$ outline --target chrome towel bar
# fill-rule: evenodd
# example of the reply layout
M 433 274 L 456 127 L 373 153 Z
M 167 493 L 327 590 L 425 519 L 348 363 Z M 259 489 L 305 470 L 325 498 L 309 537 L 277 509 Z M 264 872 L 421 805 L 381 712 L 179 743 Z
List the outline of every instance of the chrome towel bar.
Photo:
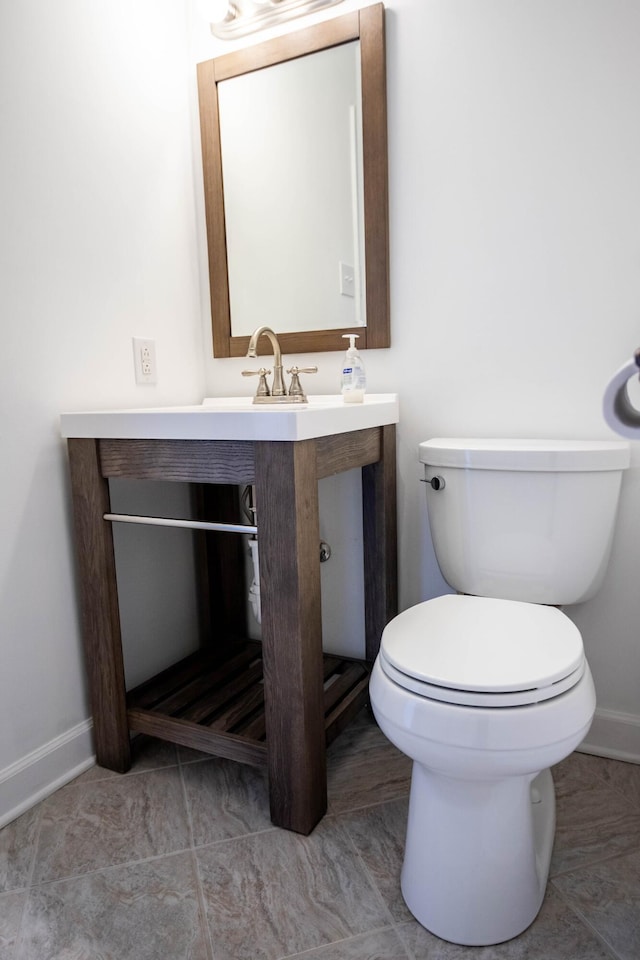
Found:
M 109 513 L 105 513 L 102 518 L 108 521 L 172 527 L 235 533 L 257 535 L 257 525 L 202 521 L 142 516 Z

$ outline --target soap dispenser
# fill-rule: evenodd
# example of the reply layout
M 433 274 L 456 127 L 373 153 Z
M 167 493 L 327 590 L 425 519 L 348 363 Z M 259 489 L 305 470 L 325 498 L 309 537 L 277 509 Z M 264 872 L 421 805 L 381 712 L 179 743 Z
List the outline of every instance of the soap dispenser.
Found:
M 344 402 L 363 402 L 366 388 L 366 376 L 363 362 L 355 346 L 355 341 L 359 335 L 347 334 L 342 337 L 350 340 L 350 344 L 346 352 L 343 364 L 341 389 Z

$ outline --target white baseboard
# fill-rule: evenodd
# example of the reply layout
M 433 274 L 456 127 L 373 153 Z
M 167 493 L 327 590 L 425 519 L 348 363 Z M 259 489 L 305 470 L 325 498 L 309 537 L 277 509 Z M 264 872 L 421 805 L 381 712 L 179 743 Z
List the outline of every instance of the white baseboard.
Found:
M 0 771 L 0 829 L 95 764 L 95 757 L 92 739 L 92 720 L 85 720 L 68 731 Z M 640 715 L 624 713 L 598 708 L 590 732 L 577 749 L 581 752 L 640 764 Z
M 96 762 L 92 740 L 92 720 L 85 720 L 51 741 L 0 771 L 0 828 L 13 820 L 89 768 Z
M 581 752 L 640 764 L 640 715 L 623 713 L 604 709 L 596 709 L 594 720 L 590 730 L 585 739 L 577 749 Z

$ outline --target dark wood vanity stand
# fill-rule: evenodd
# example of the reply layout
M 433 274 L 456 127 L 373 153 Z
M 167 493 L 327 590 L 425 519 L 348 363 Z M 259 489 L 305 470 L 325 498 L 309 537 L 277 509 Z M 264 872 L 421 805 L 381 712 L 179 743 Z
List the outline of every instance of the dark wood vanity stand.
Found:
M 391 424 L 311 439 L 289 441 L 68 438 L 86 659 L 91 695 L 97 763 L 123 773 L 131 766 L 130 733 L 136 731 L 225 758 L 268 768 L 271 819 L 275 825 L 307 835 L 327 811 L 326 748 L 367 700 L 370 665 L 377 653 L 382 629 L 397 612 L 395 425 Z M 174 481 L 194 485 L 202 519 L 237 520 L 238 486 L 254 483 L 260 553 L 262 616 L 262 645 L 246 638 L 245 538 L 228 533 L 197 533 L 203 635 L 200 650 L 129 692 L 125 688 L 112 526 L 103 516 L 110 512 L 109 478 Z M 317 480 L 357 467 L 362 475 L 366 645 L 366 661 L 322 655 Z

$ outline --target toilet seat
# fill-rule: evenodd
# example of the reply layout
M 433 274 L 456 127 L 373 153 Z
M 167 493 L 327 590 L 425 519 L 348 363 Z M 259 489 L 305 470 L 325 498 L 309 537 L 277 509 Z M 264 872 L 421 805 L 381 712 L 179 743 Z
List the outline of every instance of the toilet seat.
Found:
M 383 633 L 380 652 L 380 665 L 384 673 L 398 685 L 424 698 L 472 707 L 510 707 L 531 704 L 557 697 L 575 686 L 584 674 L 586 664 L 580 632 L 565 615 L 555 608 L 516 601 L 458 595 L 446 595 L 409 608 L 389 623 Z
M 416 680 L 413 676 L 403 673 L 392 666 L 381 652 L 380 661 L 383 672 L 401 687 L 427 699 L 439 700 L 451 704 L 481 707 L 506 707 L 528 705 L 558 696 L 575 686 L 582 677 L 585 670 L 585 661 L 574 671 L 562 680 L 548 686 L 507 693 L 497 693 L 477 692 L 435 685 Z

